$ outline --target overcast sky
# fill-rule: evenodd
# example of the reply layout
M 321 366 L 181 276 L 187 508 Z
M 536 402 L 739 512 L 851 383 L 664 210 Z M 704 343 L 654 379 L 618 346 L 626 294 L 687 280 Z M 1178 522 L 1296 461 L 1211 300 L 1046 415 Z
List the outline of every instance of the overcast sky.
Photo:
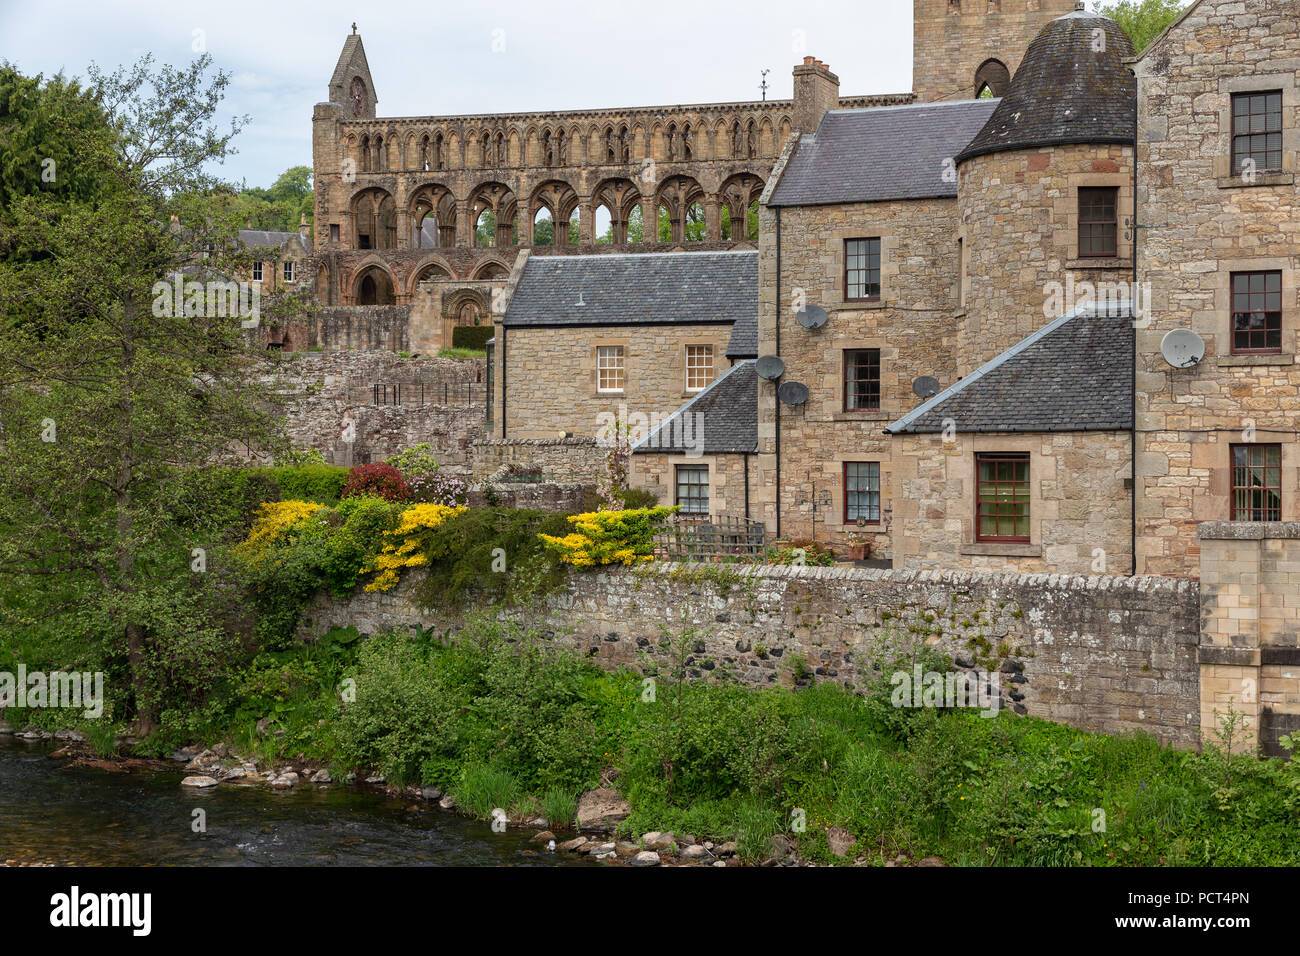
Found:
M 791 97 L 791 68 L 806 52 L 823 60 L 840 76 L 842 95 L 904 92 L 911 89 L 911 0 L 749 0 L 745 4 L 708 0 L 478 2 L 467 0 L 282 3 L 278 0 L 226 0 L 202 3 L 173 0 L 106 0 L 76 3 L 59 0 L 0 0 L 0 55 L 26 73 L 82 75 L 89 61 L 109 70 L 151 51 L 158 61 L 178 65 L 193 59 L 199 41 L 233 80 L 224 105 L 230 113 L 249 114 L 253 122 L 235 142 L 239 152 L 218 172 L 231 181 L 267 186 L 288 166 L 310 165 L 312 104 L 326 99 L 328 81 L 352 21 L 357 21 L 375 83 L 381 116 L 464 114 L 717 102 L 760 98 L 761 69 L 770 69 L 768 98 Z

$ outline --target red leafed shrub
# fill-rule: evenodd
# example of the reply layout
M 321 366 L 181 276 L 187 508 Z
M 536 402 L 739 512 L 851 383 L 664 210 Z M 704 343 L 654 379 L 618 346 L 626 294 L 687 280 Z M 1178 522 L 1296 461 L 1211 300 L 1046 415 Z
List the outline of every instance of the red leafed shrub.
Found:
M 382 498 L 396 502 L 402 502 L 410 500 L 412 496 L 411 490 L 397 467 L 384 463 L 356 465 L 350 471 L 341 493 L 341 498 L 369 496 Z

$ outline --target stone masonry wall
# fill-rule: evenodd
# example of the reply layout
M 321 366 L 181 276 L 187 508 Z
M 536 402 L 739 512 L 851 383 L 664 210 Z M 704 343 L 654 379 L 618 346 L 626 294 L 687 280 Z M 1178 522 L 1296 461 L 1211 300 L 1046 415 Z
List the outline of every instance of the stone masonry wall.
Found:
M 1155 225 L 1141 234 L 1140 279 L 1151 284 L 1152 322 L 1138 330 L 1138 501 L 1140 569 L 1148 573 L 1195 576 L 1198 565 L 1197 523 L 1230 519 L 1230 443 L 1279 443 L 1282 447 L 1281 520 L 1300 521 L 1300 449 L 1294 426 L 1300 410 L 1300 366 L 1296 362 L 1300 307 L 1300 198 L 1295 177 L 1300 146 L 1300 22 L 1295 3 L 1280 0 L 1202 0 L 1136 63 L 1142 121 L 1139 132 L 1141 220 Z M 1282 169 L 1246 179 L 1231 170 L 1232 94 L 1280 90 L 1282 99 Z M 1275 354 L 1232 354 L 1231 273 L 1278 270 L 1281 274 L 1281 350 Z M 1160 342 L 1169 331 L 1180 328 L 1196 331 L 1205 342 L 1205 358 L 1194 368 L 1173 370 L 1160 358 Z
M 1086 289 L 1079 284 L 1124 283 L 1124 301 L 1132 278 L 1131 247 L 1122 224 L 1132 211 L 1132 149 L 1128 145 L 1062 145 L 1038 150 L 1000 152 L 971 158 L 958 166 L 960 207 L 959 235 L 965 247 L 965 289 L 957 374 L 964 376 L 1083 301 Z M 1079 258 L 1078 191 L 1080 187 L 1118 187 L 1117 257 L 1101 259 Z M 1060 304 L 1050 300 L 1049 283 L 1061 288 Z M 1077 290 L 1072 304 L 1068 291 Z
M 810 677 L 860 687 L 872 663 L 903 639 L 922 640 L 952 655 L 960 667 L 999 672 L 1002 697 L 1013 710 L 1101 732 L 1145 731 L 1179 746 L 1196 746 L 1200 703 L 1196 655 L 1199 610 L 1196 584 L 1175 579 L 884 571 L 849 568 L 763 567 L 732 576 L 675 565 L 655 565 L 648 569 L 575 573 L 566 588 L 517 614 L 605 667 L 636 667 L 653 674 L 672 659 L 664 638 L 688 624 L 700 630 L 685 659 L 690 674 L 699 680 L 725 673 L 754 686 L 788 685 Z M 396 589 L 383 593 L 358 592 L 349 602 L 319 596 L 304 614 L 300 635 L 306 640 L 333 625 L 354 625 L 365 634 L 412 630 L 413 625 L 444 631 L 461 625 L 456 615 L 418 609 L 411 599 L 416 578 L 408 575 Z
M 914 0 L 914 44 L 913 89 L 919 101 L 971 99 L 976 96 L 976 72 L 988 59 L 998 60 L 1012 76 L 1030 43 L 1047 22 L 1074 9 L 1074 0 Z
M 897 496 L 892 506 L 897 537 L 894 566 L 909 569 L 954 567 L 1024 572 L 1049 571 L 1069 574 L 1128 573 L 1132 567 L 1129 493 L 1125 486 L 1130 467 L 1128 432 L 1076 432 L 1045 434 L 982 435 L 957 433 L 954 441 L 944 443 L 942 435 L 904 435 L 896 438 L 895 465 Z M 1027 544 L 975 541 L 975 454 L 982 452 L 1028 452 L 1030 456 L 1030 540 Z
M 509 328 L 505 330 L 505 381 L 496 383 L 505 409 L 494 408 L 496 437 L 517 438 L 556 438 L 561 431 L 580 437 L 596 437 L 604 425 L 601 413 L 626 417 L 635 414 L 669 416 L 698 393 L 686 390 L 686 345 L 713 345 L 715 379 L 728 365 L 725 354 L 731 330 L 730 323 L 690 325 L 617 326 L 566 328 Z M 624 347 L 624 390 L 617 393 L 597 392 L 596 357 L 599 346 Z M 502 417 L 506 423 L 504 436 L 500 433 Z M 495 350 L 502 351 L 500 335 Z
M 1232 709 L 1244 715 L 1243 749 L 1250 749 L 1257 743 L 1264 754 L 1283 755 L 1278 739 L 1283 734 L 1300 732 L 1300 522 L 1204 522 L 1197 528 L 1200 541 L 1200 596 L 1202 637 L 1199 649 L 1202 727 L 1214 726 Z
M 932 374 L 946 387 L 955 381 L 957 334 L 957 202 L 951 198 L 913 201 L 781 208 L 781 275 L 776 273 L 775 212 L 763 206 L 760 245 L 759 354 L 777 354 L 777 326 L 780 322 L 780 354 L 786 365 L 782 381 L 800 381 L 809 387 L 809 400 L 801 407 L 780 406 L 780 488 L 775 487 L 777 398 L 773 383 L 759 382 L 759 461 L 756 473 L 763 500 L 755 512 L 775 532 L 775 509 L 779 506 L 782 537 L 812 538 L 842 546 L 848 535 L 861 530 L 876 537 L 870 549 L 873 557 L 891 557 L 895 546 L 889 502 L 896 496 L 892 444 L 883 427 L 920 403 L 910 388 L 915 377 Z M 883 520 L 862 529 L 844 523 L 843 471 L 845 461 L 879 462 Z M 881 301 L 859 302 L 844 299 L 844 253 L 846 239 L 881 237 Z M 881 408 L 867 411 L 845 411 L 843 378 L 846 350 L 880 349 Z M 795 297 L 828 310 L 830 320 L 819 330 L 806 330 L 795 321 Z
M 288 433 L 296 448 L 319 450 L 328 462 L 345 466 L 381 461 L 417 444 L 428 442 L 440 465 L 455 470 L 469 470 L 472 443 L 484 436 L 484 360 L 403 359 L 385 350 L 292 353 L 264 366 L 260 374 L 270 381 L 284 403 Z M 374 384 L 402 385 L 402 404 L 374 404 Z M 424 402 L 420 405 L 420 385 L 424 385 Z
M 607 474 L 608 448 L 598 445 L 594 438 L 544 439 L 488 439 L 477 440 L 472 444 L 471 469 L 475 481 L 486 481 L 504 468 L 519 470 L 537 470 L 545 480 L 578 480 L 590 482 Z

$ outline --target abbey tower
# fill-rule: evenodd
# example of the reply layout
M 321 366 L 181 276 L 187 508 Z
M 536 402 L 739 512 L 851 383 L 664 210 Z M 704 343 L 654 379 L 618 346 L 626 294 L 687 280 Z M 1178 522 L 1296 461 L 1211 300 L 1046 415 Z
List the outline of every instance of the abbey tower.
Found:
M 962 100 L 977 97 L 986 85 L 993 96 L 1002 96 L 1030 43 L 1048 22 L 1075 9 L 1075 0 L 914 0 L 914 45 L 913 90 L 918 101 Z

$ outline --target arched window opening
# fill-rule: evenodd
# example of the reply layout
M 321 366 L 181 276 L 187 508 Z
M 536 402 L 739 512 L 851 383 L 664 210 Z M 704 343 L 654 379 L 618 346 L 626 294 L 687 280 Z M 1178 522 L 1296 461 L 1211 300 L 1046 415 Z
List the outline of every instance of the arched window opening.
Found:
M 602 204 L 596 207 L 594 215 L 593 241 L 597 244 L 615 244 L 613 216 L 608 206 Z
M 973 84 L 976 98 L 985 98 L 1000 97 L 1004 95 L 1010 84 L 1011 78 L 1010 72 L 1002 62 L 996 59 L 988 59 L 976 71 Z
M 683 237 L 685 241 L 703 241 L 706 237 L 706 217 L 703 205 L 698 202 L 693 202 L 688 206 L 685 217 Z
M 630 244 L 639 243 L 644 240 L 643 215 L 641 206 L 638 205 L 633 208 L 628 217 L 626 242 Z
M 359 149 L 358 165 L 361 172 L 369 172 L 371 159 L 370 154 L 371 148 L 370 137 L 367 135 L 362 137 Z
M 492 209 L 484 209 L 479 215 L 475 225 L 474 246 L 480 248 L 489 248 L 496 246 L 496 219 Z
M 568 222 L 567 235 L 567 244 L 572 245 L 577 245 L 580 241 L 580 211 L 576 206 L 570 215 Z
M 554 244 L 554 224 L 550 210 L 542 207 L 535 215 L 533 225 L 533 246 L 549 246 Z
M 674 224 L 669 210 L 667 206 L 660 204 L 657 209 L 657 241 L 662 242 L 669 242 L 673 241 Z
M 420 139 L 418 162 L 418 168 L 422 171 L 428 171 L 430 167 L 429 164 L 429 156 L 430 140 L 427 134 Z

